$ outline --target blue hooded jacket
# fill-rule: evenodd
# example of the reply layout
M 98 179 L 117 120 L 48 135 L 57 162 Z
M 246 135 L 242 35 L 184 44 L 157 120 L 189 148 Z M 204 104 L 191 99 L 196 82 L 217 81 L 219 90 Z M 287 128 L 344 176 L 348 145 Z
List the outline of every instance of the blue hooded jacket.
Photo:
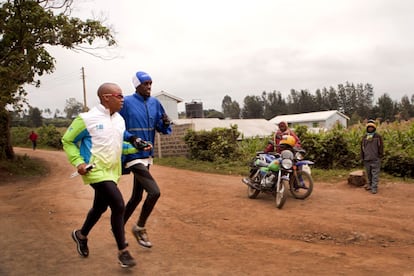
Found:
M 163 107 L 157 98 L 151 96 L 146 98 L 137 93 L 133 94 L 125 97 L 123 107 L 119 112 L 125 121 L 126 127 L 124 138 L 125 141 L 129 141 L 131 136 L 135 136 L 150 142 L 154 145 L 155 131 L 165 134 L 171 134 L 171 125 L 165 126 L 162 119 L 164 114 L 166 113 Z M 149 151 L 140 151 L 134 154 L 124 155 L 123 158 L 123 164 L 136 159 L 141 159 L 151 157 L 153 157 L 153 150 Z

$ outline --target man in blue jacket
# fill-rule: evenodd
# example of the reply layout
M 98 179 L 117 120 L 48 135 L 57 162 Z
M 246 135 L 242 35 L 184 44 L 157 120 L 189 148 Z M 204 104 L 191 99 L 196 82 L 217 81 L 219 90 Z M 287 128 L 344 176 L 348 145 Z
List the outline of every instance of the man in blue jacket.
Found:
M 138 71 L 131 79 L 136 90 L 134 94 L 125 97 L 123 107 L 120 112 L 126 123 L 126 130 L 125 139 L 134 145 L 143 141 L 147 141 L 151 143 L 144 150 L 137 153 L 124 156 L 123 161 L 125 168 L 124 174 L 128 173 L 132 171 L 134 175 L 133 188 L 132 194 L 126 206 L 124 217 L 124 223 L 126 223 L 142 199 L 144 190 L 148 193 L 136 224 L 132 227 L 132 232 L 140 245 L 150 248 L 152 244 L 149 240 L 145 227 L 146 222 L 152 211 L 160 195 L 160 190 L 156 182 L 149 171 L 150 165 L 152 164 L 154 139 L 156 131 L 163 134 L 170 134 L 171 130 L 170 121 L 163 107 L 157 98 L 151 96 L 152 79 L 146 72 Z

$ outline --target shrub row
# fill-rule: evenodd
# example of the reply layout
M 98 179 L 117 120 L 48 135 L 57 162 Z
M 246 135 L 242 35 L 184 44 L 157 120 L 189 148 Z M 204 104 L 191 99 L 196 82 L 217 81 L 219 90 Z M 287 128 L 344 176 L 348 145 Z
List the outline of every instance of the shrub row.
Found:
M 345 129 L 339 126 L 329 131 L 320 133 L 314 133 L 308 132 L 306 127 L 300 126 L 295 129 L 296 133 L 300 137 L 302 146 L 307 151 L 307 158 L 315 162 L 315 167 L 322 169 L 353 169 L 362 167 L 362 162 L 360 158 L 360 146 L 362 137 L 365 133 L 366 129 L 364 124 L 359 124 Z M 224 129 L 218 128 L 211 131 L 189 131 L 186 136 L 185 140 L 190 149 L 190 157 L 196 159 L 206 161 L 218 161 L 227 159 L 229 161 L 251 160 L 256 151 L 262 151 L 267 143 L 273 137 L 244 139 L 238 142 L 237 139 L 239 133 L 236 125 L 230 129 Z M 384 157 L 382 161 L 382 170 L 394 176 L 414 178 L 414 122 L 395 122 L 393 123 L 384 123 L 378 126 L 377 132 L 382 135 L 384 142 Z
M 307 158 L 315 162 L 315 167 L 322 169 L 350 169 L 363 167 L 360 158 L 360 144 L 366 128 L 362 123 L 345 129 L 338 127 L 323 133 L 314 133 L 308 132 L 306 127 L 300 126 L 294 129 L 301 140 L 302 146 L 307 151 Z M 197 131 L 189 130 L 183 138 L 189 149 L 189 158 L 213 162 L 234 162 L 247 163 L 254 155 L 256 151 L 263 150 L 267 143 L 273 137 L 244 139 L 240 140 L 240 133 L 235 125 L 230 128 L 216 128 L 210 131 Z M 400 177 L 414 177 L 414 122 L 395 122 L 393 123 L 384 123 L 378 126 L 377 131 L 382 135 L 384 142 L 384 157 L 382 161 L 382 169 L 389 174 Z M 62 149 L 61 140 L 64 129 L 58 130 L 53 124 L 35 129 L 39 136 L 38 147 Z M 12 127 L 12 145 L 31 147 L 28 137 L 32 128 L 23 127 Z

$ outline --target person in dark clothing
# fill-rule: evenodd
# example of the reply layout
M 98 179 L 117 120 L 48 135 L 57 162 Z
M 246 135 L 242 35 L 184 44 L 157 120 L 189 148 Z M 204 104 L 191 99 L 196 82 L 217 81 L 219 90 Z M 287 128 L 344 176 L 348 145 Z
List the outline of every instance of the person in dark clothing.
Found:
M 156 132 L 163 134 L 170 134 L 172 131 L 170 120 L 160 101 L 155 97 L 151 97 L 152 78 L 145 72 L 139 71 L 133 75 L 132 81 L 135 89 L 135 93 L 125 97 L 124 105 L 119 114 L 125 119 L 126 129 L 127 130 L 124 139 L 134 145 L 139 141 L 147 141 L 149 146 L 137 153 L 124 156 L 123 161 L 125 165 L 123 175 L 132 172 L 134 176 L 132 193 L 130 198 L 126 205 L 124 219 L 125 225 L 143 198 L 144 190 L 147 194 L 138 219 L 133 225 L 132 232 L 137 241 L 140 245 L 149 248 L 153 246 L 149 239 L 146 228 L 146 223 L 152 212 L 160 196 L 160 190 L 156 181 L 152 176 L 150 172 L 150 167 L 153 162 L 154 151 L 151 145 L 154 145 Z
M 361 143 L 361 160 L 362 160 L 367 174 L 368 182 L 365 189 L 372 192 L 372 194 L 376 194 L 378 190 L 378 186 L 380 170 L 381 166 L 381 159 L 383 156 L 384 146 L 382 136 L 376 132 L 376 125 L 374 120 L 369 120 L 366 125 L 366 133 L 363 137 Z

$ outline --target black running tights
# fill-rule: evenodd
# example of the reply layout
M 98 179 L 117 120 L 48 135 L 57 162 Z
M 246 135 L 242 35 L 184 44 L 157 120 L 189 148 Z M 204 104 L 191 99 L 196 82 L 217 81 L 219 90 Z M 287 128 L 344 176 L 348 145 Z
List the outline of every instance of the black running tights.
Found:
M 149 172 L 149 166 L 147 167 L 142 164 L 136 164 L 130 168 L 134 175 L 134 181 L 133 190 L 130 198 L 125 208 L 124 223 L 126 223 L 142 199 L 144 189 L 147 193 L 147 196 L 144 202 L 137 224 L 138 226 L 143 227 L 145 226 L 146 222 L 152 211 L 156 203 L 160 196 L 160 190 L 156 182 Z
M 122 195 L 115 182 L 111 181 L 104 181 L 102 182 L 96 183 L 89 185 L 95 190 L 95 195 L 93 205 L 89 211 L 87 215 L 86 219 L 81 229 L 81 234 L 87 236 L 93 227 L 98 221 L 103 213 L 106 211 L 108 206 L 111 208 L 111 224 L 113 233 L 119 250 L 125 249 L 125 247 L 124 216 L 125 207 L 124 202 Z

